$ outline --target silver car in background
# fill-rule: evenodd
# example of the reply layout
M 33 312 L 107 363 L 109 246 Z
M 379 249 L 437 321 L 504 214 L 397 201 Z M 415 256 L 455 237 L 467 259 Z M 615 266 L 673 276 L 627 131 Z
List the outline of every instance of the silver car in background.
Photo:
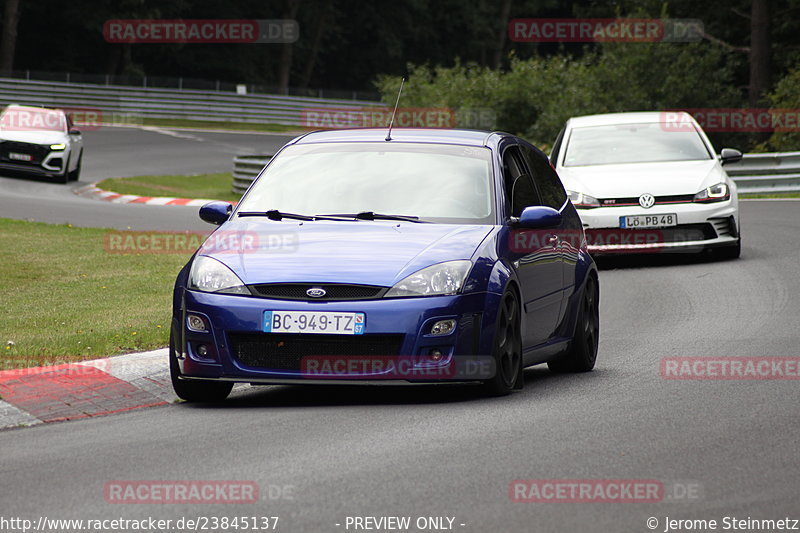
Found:
M 0 113 L 0 169 L 34 175 L 50 177 L 61 183 L 79 179 L 83 152 L 83 143 L 81 132 L 77 129 L 68 115 L 63 110 L 11 104 Z
M 722 166 L 742 159 L 741 152 L 725 147 L 718 156 L 700 125 L 686 112 L 639 112 L 585 116 L 570 118 L 553 146 L 551 160 L 583 222 L 589 251 L 594 254 L 609 254 L 687 252 L 702 252 L 709 249 L 719 258 L 738 258 L 741 247 L 739 211 L 736 186 Z

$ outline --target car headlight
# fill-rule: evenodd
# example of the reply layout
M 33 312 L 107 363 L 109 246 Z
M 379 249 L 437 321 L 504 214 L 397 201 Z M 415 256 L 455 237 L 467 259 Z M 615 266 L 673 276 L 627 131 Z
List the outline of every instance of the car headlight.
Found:
M 197 291 L 231 294 L 240 294 L 251 295 L 250 291 L 246 288 L 241 280 L 229 268 L 219 261 L 207 256 L 197 256 L 193 262 L 190 272 L 189 279 L 189 288 Z
M 420 270 L 399 281 L 386 293 L 384 297 L 406 297 L 452 295 L 457 294 L 461 289 L 472 265 L 470 260 L 457 260 L 437 264 Z
M 574 206 L 578 209 L 587 209 L 600 207 L 600 203 L 598 199 L 580 192 L 572 191 L 567 191 L 570 199 Z
M 730 192 L 726 183 L 718 183 L 701 191 L 694 195 L 693 201 L 698 202 L 715 202 L 728 200 L 730 196 Z
M 54 151 L 60 151 L 65 149 L 67 144 L 63 143 L 59 143 L 57 144 L 52 144 L 50 145 L 50 149 Z

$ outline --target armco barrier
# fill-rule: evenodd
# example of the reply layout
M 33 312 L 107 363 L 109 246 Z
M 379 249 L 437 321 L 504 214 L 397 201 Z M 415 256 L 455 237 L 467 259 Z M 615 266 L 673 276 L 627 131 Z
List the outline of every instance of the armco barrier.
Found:
M 367 106 L 383 105 L 372 101 L 328 99 L 306 97 L 256 94 L 239 94 L 231 92 L 112 86 L 58 82 L 47 82 L 0 78 L 0 107 L 12 103 L 54 107 L 98 109 L 106 118 L 132 118 L 134 123 L 145 118 L 170 119 L 182 119 L 217 122 L 238 122 L 302 126 L 302 114 L 305 109 L 314 108 L 358 109 Z
M 800 152 L 745 154 L 741 162 L 730 164 L 726 164 L 724 168 L 737 185 L 739 193 L 777 193 L 800 192 Z M 271 156 L 259 155 L 239 156 L 234 158 L 233 184 L 233 192 L 242 193 L 246 190 L 264 166 L 268 163 Z
M 272 156 L 254 155 L 247 155 L 243 156 L 238 156 L 234 157 L 234 162 L 232 192 L 236 193 L 243 194 L 247 189 L 255 178 L 269 161 Z
M 746 154 L 740 162 L 726 165 L 725 169 L 729 175 L 736 183 L 740 193 L 777 193 L 800 192 L 800 152 Z

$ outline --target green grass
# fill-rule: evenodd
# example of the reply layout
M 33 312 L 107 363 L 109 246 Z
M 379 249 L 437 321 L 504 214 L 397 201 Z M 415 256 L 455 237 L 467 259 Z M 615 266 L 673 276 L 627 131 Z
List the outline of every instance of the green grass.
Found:
M 738 196 L 745 199 L 750 198 L 800 198 L 800 193 L 772 193 L 768 194 L 748 193 L 743 193 Z
M 188 198 L 212 199 L 230 201 L 238 201 L 242 195 L 231 192 L 232 180 L 232 173 L 216 173 L 187 176 L 183 175 L 144 176 L 125 178 L 110 178 L 97 183 L 99 188 L 117 193 L 144 196 L 154 196 Z
M 106 252 L 104 238 L 111 230 L 0 219 L 0 298 L 3 309 L 0 319 L 0 369 L 18 368 L 94 358 L 167 346 L 169 333 L 172 288 L 176 276 L 194 250 L 173 253 L 124 255 Z

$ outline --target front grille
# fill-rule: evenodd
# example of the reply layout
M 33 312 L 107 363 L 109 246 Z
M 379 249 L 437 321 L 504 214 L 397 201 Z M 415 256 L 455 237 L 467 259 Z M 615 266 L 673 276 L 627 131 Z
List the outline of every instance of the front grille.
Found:
M 711 223 L 698 223 L 696 224 L 684 224 L 671 227 L 632 229 L 625 228 L 585 229 L 586 238 L 590 246 L 645 243 L 674 243 L 715 239 L 717 235 Z M 637 240 L 637 235 L 642 237 Z
M 2 141 L 0 144 L 0 159 L 14 163 L 25 164 L 40 164 L 50 152 L 49 147 L 36 144 L 13 141 Z M 31 161 L 23 161 L 9 158 L 9 152 L 25 154 L 33 156 Z
M 623 198 L 607 198 L 599 199 L 600 205 L 603 207 L 610 207 L 639 205 L 639 197 L 627 197 Z M 655 205 L 671 204 L 678 203 L 689 203 L 693 201 L 694 195 L 692 194 L 686 194 L 682 195 L 675 195 L 655 196 Z
M 303 357 L 314 356 L 377 356 L 398 355 L 401 348 L 404 336 L 400 334 L 329 335 L 325 334 L 280 334 L 258 333 L 228 333 L 231 353 L 242 365 L 253 368 L 289 371 L 301 371 L 301 361 Z
M 281 284 L 265 284 L 251 285 L 250 287 L 254 294 L 261 297 L 284 300 L 329 301 L 368 300 L 381 298 L 388 289 L 384 287 L 365 285 L 341 284 L 279 283 Z M 314 298 L 307 295 L 306 291 L 312 288 L 321 288 L 325 290 L 325 296 Z

